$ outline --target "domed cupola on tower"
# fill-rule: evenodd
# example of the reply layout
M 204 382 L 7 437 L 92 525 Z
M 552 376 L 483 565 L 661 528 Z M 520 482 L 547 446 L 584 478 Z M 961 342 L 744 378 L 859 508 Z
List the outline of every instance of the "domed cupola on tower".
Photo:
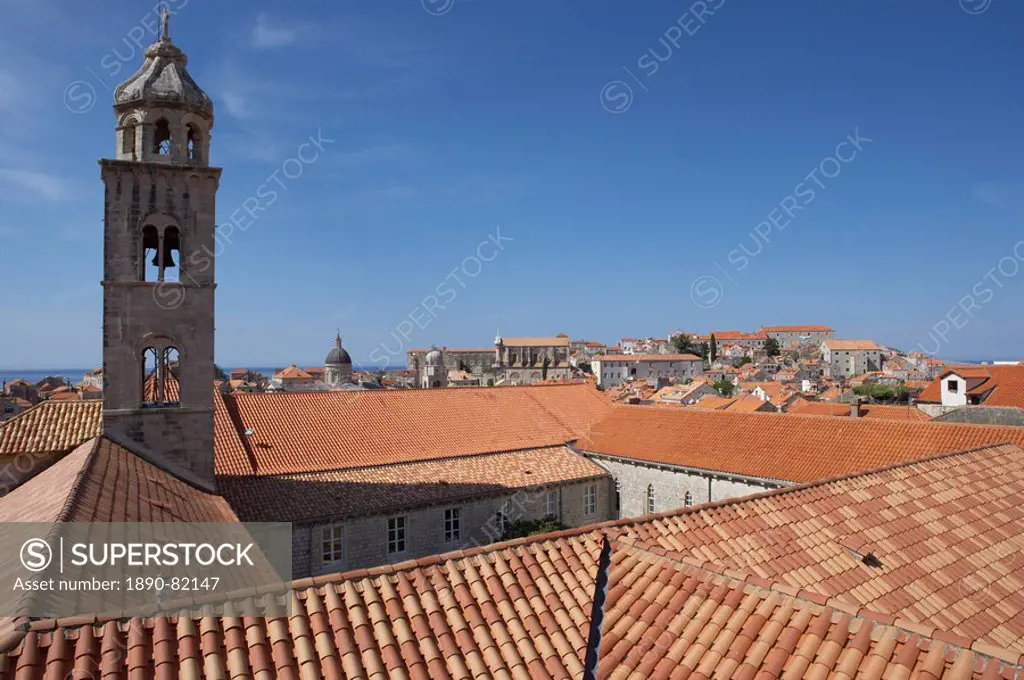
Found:
M 424 368 L 421 375 L 421 387 L 426 388 L 447 387 L 447 369 L 443 351 L 435 347 L 426 353 L 424 360 Z
M 211 99 L 196 83 L 187 71 L 188 56 L 172 42 L 169 33 L 169 13 L 164 12 L 161 37 L 146 49 L 144 62 L 137 72 L 117 87 L 114 94 L 114 106 L 118 119 L 118 160 L 197 165 L 206 166 L 209 162 L 210 131 L 213 126 L 213 104 Z
M 336 335 L 334 347 L 329 352 L 325 359 L 324 382 L 333 388 L 352 382 L 352 361 L 350 355 L 342 346 L 342 341 L 339 331 Z

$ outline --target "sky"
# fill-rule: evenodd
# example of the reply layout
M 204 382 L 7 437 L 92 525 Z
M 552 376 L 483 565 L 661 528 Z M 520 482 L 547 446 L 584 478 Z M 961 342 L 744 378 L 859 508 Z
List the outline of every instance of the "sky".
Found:
M 357 366 L 403 363 L 407 348 L 491 346 L 495 337 L 558 334 L 613 343 L 619 338 L 784 324 L 829 324 L 841 335 L 954 358 L 1024 359 L 1024 142 L 1023 3 L 1006 0 L 843 0 L 796 3 L 744 0 L 614 2 L 610 0 L 387 0 L 369 3 L 168 0 L 172 38 L 189 56 L 189 71 L 216 104 L 211 161 L 224 169 L 218 197 L 216 361 L 224 366 L 318 365 L 339 331 Z M 0 369 L 101 364 L 102 187 L 96 160 L 115 154 L 112 90 L 141 64 L 141 46 L 156 39 L 156 0 L 0 0 Z M 277 182 L 276 198 L 245 214 L 267 182 Z

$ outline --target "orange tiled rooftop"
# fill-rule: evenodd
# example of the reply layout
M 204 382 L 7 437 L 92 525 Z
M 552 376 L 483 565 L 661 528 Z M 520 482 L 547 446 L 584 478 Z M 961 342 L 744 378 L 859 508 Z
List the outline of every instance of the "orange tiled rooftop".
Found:
M 221 615 L 23 621 L 0 641 L 0 671 L 23 680 L 64 677 L 101 666 L 108 677 L 241 677 L 578 678 L 582 676 L 599 564 L 606 549 L 608 586 L 600 642 L 598 677 L 635 679 L 688 677 L 1017 678 L 1024 672 L 1024 575 L 1016 563 L 1024 546 L 1024 450 L 1003 444 L 635 520 L 624 520 L 371 569 L 293 582 L 279 592 L 241 592 L 226 604 Z

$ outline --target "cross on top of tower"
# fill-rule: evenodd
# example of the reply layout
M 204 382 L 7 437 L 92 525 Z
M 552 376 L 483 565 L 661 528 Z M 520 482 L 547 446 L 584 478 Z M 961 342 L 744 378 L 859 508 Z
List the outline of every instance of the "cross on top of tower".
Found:
M 161 40 L 170 40 L 169 31 L 169 25 L 170 13 L 168 7 L 164 6 L 162 14 L 162 31 Z

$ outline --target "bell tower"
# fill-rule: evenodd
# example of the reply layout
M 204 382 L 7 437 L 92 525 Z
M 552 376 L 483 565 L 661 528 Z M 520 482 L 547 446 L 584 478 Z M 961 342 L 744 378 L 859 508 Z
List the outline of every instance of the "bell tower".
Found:
M 114 90 L 114 110 L 117 121 L 115 158 L 99 160 L 105 189 L 104 210 L 103 335 L 104 433 L 115 438 L 133 440 L 164 460 L 213 485 L 213 435 L 215 243 L 215 201 L 221 169 L 208 165 L 213 113 L 213 103 L 188 74 L 186 55 L 171 42 L 166 9 L 160 38 L 145 50 L 145 61 L 136 73 Z

